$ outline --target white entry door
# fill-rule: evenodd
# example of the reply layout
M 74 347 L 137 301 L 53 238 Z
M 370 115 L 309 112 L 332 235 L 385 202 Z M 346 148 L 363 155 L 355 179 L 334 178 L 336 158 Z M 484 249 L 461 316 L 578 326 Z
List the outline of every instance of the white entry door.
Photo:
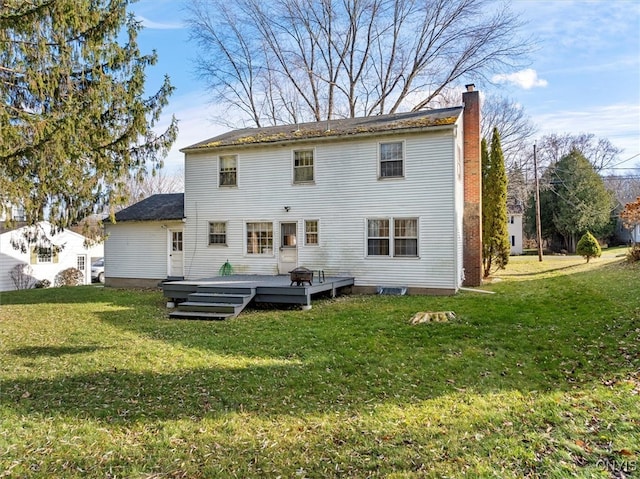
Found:
M 183 267 L 183 230 L 170 230 L 169 272 L 169 276 L 184 276 Z
M 288 274 L 289 272 L 297 267 L 297 223 L 293 222 L 289 223 L 280 223 L 280 243 L 278 261 L 279 274 Z
M 87 273 L 87 256 L 85 255 L 77 255 L 77 268 L 83 275 L 83 284 L 90 284 L 90 279 L 88 274 Z

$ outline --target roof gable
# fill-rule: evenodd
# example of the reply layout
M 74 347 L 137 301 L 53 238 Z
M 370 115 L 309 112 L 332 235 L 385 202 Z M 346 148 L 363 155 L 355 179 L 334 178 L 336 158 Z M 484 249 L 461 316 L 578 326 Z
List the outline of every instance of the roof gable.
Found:
M 248 128 L 231 131 L 184 148 L 180 151 L 187 152 L 229 146 L 245 146 L 263 144 L 288 142 L 322 138 L 334 138 L 395 132 L 427 129 L 436 127 L 453 126 L 464 109 L 461 107 L 450 108 L 365 117 L 334 120 L 259 128 Z
M 24 238 L 32 238 L 36 237 L 49 242 L 54 245 L 58 246 L 62 246 L 67 240 L 72 239 L 78 242 L 83 243 L 87 242 L 88 238 L 81 234 L 73 231 L 67 228 L 58 228 L 47 221 L 41 221 L 31 225 L 23 223 L 13 228 L 1 230 L 0 236 L 11 235 L 8 237 L 24 236 Z
M 174 220 L 180 220 L 184 218 L 184 193 L 172 193 L 170 194 L 159 194 L 153 195 L 120 211 L 115 214 L 116 221 L 151 221 Z

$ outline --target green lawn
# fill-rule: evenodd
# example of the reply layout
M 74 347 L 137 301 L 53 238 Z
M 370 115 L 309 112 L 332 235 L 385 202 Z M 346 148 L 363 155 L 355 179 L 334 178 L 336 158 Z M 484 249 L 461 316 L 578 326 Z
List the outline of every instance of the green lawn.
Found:
M 492 293 L 463 292 L 453 297 L 348 297 L 314 302 L 312 311 L 253 309 L 228 322 L 167 320 L 161 293 L 83 287 L 2 293 L 0 313 L 0 478 L 144 478 L 281 477 L 285 478 L 368 477 L 622 478 L 640 475 L 640 265 L 628 265 L 612 251 L 588 264 L 576 257 L 516 258 L 483 289 Z M 414 312 L 455 310 L 456 321 L 410 326 Z

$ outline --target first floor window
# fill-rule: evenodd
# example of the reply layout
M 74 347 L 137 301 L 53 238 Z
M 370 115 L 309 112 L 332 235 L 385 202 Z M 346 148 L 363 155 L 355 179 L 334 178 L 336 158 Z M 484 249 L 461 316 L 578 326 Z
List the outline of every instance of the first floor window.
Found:
M 237 155 L 228 155 L 224 156 L 219 156 L 219 186 L 237 186 Z
M 416 257 L 417 255 L 418 236 L 417 229 L 417 219 L 394 219 L 394 256 Z
M 305 220 L 305 245 L 319 245 L 319 239 L 318 220 Z
M 37 262 L 40 263 L 52 263 L 53 259 L 53 253 L 52 248 L 44 247 L 38 247 L 36 253 L 37 251 Z
M 367 256 L 375 256 L 414 257 L 418 257 L 418 222 L 417 218 L 393 218 L 391 219 L 369 219 L 367 222 Z
M 269 222 L 252 222 L 246 224 L 247 238 L 247 254 L 273 254 L 273 224 Z
M 370 219 L 368 222 L 367 251 L 369 256 L 389 256 L 389 244 L 390 240 L 389 235 L 389 219 Z
M 298 151 L 294 151 L 294 183 L 314 182 L 314 154 L 313 150 L 302 150 Z
M 226 222 L 209 222 L 209 245 L 226 245 Z

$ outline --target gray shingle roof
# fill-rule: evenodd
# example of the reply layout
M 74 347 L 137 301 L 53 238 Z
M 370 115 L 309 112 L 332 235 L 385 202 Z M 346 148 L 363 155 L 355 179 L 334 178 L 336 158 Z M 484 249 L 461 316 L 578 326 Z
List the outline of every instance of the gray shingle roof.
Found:
M 172 193 L 170 194 L 159 194 L 153 195 L 120 211 L 115 214 L 115 218 L 117 222 L 124 221 L 150 221 L 173 220 L 179 220 L 184 218 L 184 193 Z
M 211 148 L 230 146 L 238 146 L 297 141 L 318 138 L 343 137 L 380 133 L 413 130 L 453 125 L 462 111 L 462 107 L 449 108 L 356 118 L 340 119 L 318 122 L 258 128 L 249 128 L 234 130 L 200 142 L 182 149 L 182 152 L 196 151 Z

